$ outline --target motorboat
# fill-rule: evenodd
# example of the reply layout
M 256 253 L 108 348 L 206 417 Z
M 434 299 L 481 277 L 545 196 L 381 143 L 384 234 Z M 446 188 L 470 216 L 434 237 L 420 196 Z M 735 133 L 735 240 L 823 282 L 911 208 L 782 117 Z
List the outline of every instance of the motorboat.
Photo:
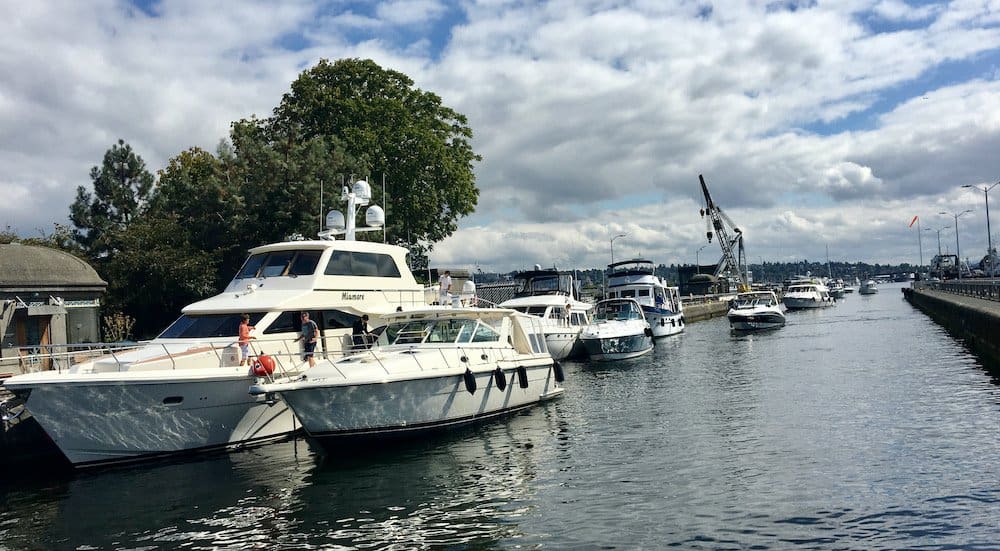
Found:
M 785 319 L 784 308 L 773 291 L 755 291 L 738 294 L 727 314 L 732 330 L 745 331 L 769 329 L 785 326 Z
M 655 275 L 653 262 L 643 259 L 633 259 L 610 264 L 607 273 L 607 298 L 633 298 L 640 304 L 645 318 L 652 330 L 654 339 L 680 333 L 684 330 L 683 308 L 679 295 L 678 288 L 669 286 L 663 278 Z
M 580 285 L 573 272 L 553 269 L 544 269 L 537 265 L 534 270 L 523 271 L 515 275 L 516 287 L 514 297 L 499 304 L 500 307 L 513 309 L 540 318 L 543 326 L 547 347 L 553 359 L 560 360 L 570 357 L 583 355 L 582 346 L 579 342 L 579 333 L 590 323 L 590 313 L 594 305 L 581 300 Z
M 164 455 L 230 447 L 288 436 L 301 426 L 284 402 L 248 395 L 248 386 L 273 373 L 298 373 L 307 366 L 299 347 L 300 313 L 308 312 L 317 325 L 316 357 L 338 357 L 353 351 L 352 324 L 367 313 L 375 323 L 383 313 L 425 306 L 425 291 L 407 267 L 405 247 L 354 240 L 356 206 L 371 194 L 366 182 L 356 182 L 351 191 L 345 190 L 350 216 L 346 224 L 342 213 L 333 211 L 326 221 L 333 228 L 320 233 L 320 239 L 275 243 L 253 248 L 242 267 L 221 294 L 184 307 L 181 316 L 153 340 L 82 361 L 60 357 L 57 369 L 15 376 L 5 381 L 3 387 L 14 393 L 73 465 L 86 466 L 141 459 Z M 244 312 L 255 330 L 246 366 L 237 345 L 238 325 Z M 368 210 L 369 225 L 380 223 Z
M 308 435 L 326 446 L 347 438 L 403 436 L 434 429 L 448 428 L 501 416 L 559 396 L 563 391 L 561 366 L 548 354 L 542 319 L 505 308 L 427 308 L 387 315 L 376 344 L 369 350 L 343 358 L 324 360 L 304 373 L 252 385 L 250 395 L 273 402 L 279 398 L 291 407 Z
M 829 293 L 835 300 L 844 298 L 847 292 L 848 292 L 844 283 L 842 279 L 837 279 L 835 280 L 830 280 L 827 285 L 828 287 Z
M 861 284 L 858 291 L 860 295 L 870 295 L 878 293 L 878 289 L 877 282 L 873 279 L 865 279 Z
M 643 313 L 642 306 L 633 298 L 609 298 L 598 302 L 595 307 L 593 321 L 579 335 L 589 358 L 594 360 L 603 361 L 626 359 L 642 355 L 651 351 L 653 346 L 652 330 Z
M 816 280 L 802 281 L 804 280 L 792 281 L 784 292 L 783 297 L 783 301 L 788 310 L 797 309 L 821 308 L 835 305 L 834 298 L 830 296 L 828 288 L 823 284 Z

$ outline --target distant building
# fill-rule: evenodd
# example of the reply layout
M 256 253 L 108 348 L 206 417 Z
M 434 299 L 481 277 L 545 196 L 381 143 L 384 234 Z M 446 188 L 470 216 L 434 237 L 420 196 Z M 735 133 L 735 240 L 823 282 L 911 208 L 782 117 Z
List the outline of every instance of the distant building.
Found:
M 100 342 L 99 307 L 107 285 L 88 263 L 70 254 L 51 248 L 14 243 L 0 246 L 0 372 L 9 372 L 8 364 L 16 365 L 27 353 L 23 347 L 37 347 L 41 350 L 51 345 Z

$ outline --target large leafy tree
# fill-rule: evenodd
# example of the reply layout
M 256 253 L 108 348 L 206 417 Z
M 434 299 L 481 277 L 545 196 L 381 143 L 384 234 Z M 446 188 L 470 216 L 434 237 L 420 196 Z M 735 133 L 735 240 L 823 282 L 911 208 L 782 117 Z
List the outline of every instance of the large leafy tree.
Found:
M 134 218 L 140 215 L 153 189 L 154 177 L 146 168 L 145 163 L 124 140 L 120 140 L 105 153 L 102 165 L 91 169 L 90 175 L 93 186 L 93 192 L 88 191 L 84 186 L 78 186 L 76 199 L 70 208 L 71 214 L 70 218 L 74 225 L 73 237 L 92 259 L 102 258 L 116 248 L 116 241 L 127 228 Z
M 472 131 L 465 116 L 442 104 L 440 96 L 415 88 L 413 81 L 403 73 L 382 68 L 371 60 L 344 59 L 333 62 L 323 60 L 299 76 L 274 112 L 274 116 L 261 124 L 260 129 L 275 140 L 309 140 L 319 137 L 335 137 L 342 143 L 349 155 L 363 162 L 373 176 L 376 199 L 381 203 L 380 175 L 386 178 L 387 233 L 390 240 L 408 245 L 419 255 L 422 243 L 430 246 L 457 230 L 457 219 L 474 211 L 478 198 L 472 163 L 481 159 L 471 148 Z

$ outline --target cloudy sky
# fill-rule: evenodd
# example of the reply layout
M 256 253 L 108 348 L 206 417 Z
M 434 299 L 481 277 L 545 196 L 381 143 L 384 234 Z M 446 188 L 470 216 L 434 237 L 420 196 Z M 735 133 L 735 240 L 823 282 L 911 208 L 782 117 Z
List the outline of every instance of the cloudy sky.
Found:
M 432 264 L 505 271 L 533 265 L 596 268 L 609 263 L 613 236 L 615 258 L 644 256 L 659 263 L 711 263 L 721 255 L 717 242 L 706 243 L 698 174 L 704 175 L 714 199 L 744 232 L 751 262 L 825 259 L 873 262 L 919 262 L 921 236 L 925 263 L 938 249 L 956 250 L 953 214 L 972 209 L 958 219 L 962 257 L 982 258 L 987 244 L 985 193 L 980 189 L 1000 180 L 1000 0 L 750 0 L 512 0 L 270 1 L 154 0 L 30 1 L 0 0 L 4 14 L 0 27 L 0 226 L 31 237 L 67 221 L 77 185 L 90 185 L 89 170 L 119 138 L 126 139 L 154 172 L 182 150 L 196 145 L 213 151 L 234 119 L 269 115 L 293 80 L 321 58 L 362 57 L 403 72 L 469 118 L 482 162 L 476 166 L 480 205 L 452 237 L 434 247 Z M 995 200 L 994 242 L 1000 242 L 1000 186 Z

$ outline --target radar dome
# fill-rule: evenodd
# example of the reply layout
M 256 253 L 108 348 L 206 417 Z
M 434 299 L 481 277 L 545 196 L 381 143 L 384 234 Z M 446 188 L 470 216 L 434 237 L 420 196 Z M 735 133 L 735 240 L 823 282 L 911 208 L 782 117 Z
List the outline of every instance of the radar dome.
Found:
M 332 210 L 327 213 L 325 222 L 328 229 L 343 230 L 346 226 L 346 222 L 343 213 L 335 210 Z
M 382 208 L 376 205 L 368 208 L 365 215 L 367 226 L 378 227 L 384 226 L 385 222 L 385 214 Z
M 353 184 L 352 190 L 358 200 L 367 201 L 371 199 L 371 190 L 370 186 L 367 182 L 363 180 L 359 180 Z

